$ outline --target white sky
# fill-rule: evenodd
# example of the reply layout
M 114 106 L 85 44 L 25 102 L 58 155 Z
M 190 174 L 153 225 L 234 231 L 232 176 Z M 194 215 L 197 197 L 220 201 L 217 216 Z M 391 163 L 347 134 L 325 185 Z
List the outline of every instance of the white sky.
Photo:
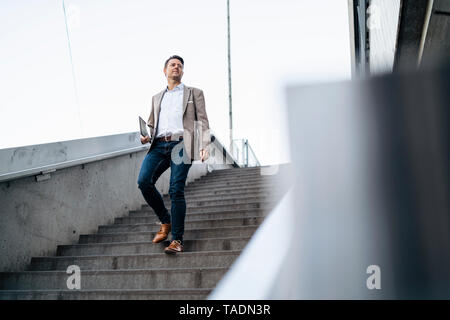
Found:
M 185 59 L 183 83 L 203 89 L 211 128 L 227 147 L 229 142 L 226 0 L 175 0 L 171 1 L 141 0 L 65 0 L 70 22 L 70 32 L 74 69 L 78 87 L 79 107 L 76 102 L 62 4 L 62 0 L 2 0 L 0 4 L 0 148 L 12 147 L 137 131 L 139 115 L 146 119 L 150 111 L 151 97 L 167 85 L 162 69 L 165 59 L 176 53 Z M 351 77 L 347 0 L 230 0 L 231 28 L 231 50 L 234 139 L 247 138 L 262 165 L 289 162 L 289 150 L 282 145 L 289 133 L 284 125 L 286 116 L 284 91 L 287 84 L 347 79 Z

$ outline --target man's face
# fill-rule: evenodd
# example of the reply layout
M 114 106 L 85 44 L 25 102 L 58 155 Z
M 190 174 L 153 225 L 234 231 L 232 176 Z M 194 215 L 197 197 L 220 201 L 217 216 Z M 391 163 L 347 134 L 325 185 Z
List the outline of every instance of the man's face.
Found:
M 164 72 L 166 76 L 168 79 L 172 79 L 180 82 L 183 75 L 183 66 L 180 60 L 176 59 L 172 59 L 168 61 L 167 67 L 164 68 Z

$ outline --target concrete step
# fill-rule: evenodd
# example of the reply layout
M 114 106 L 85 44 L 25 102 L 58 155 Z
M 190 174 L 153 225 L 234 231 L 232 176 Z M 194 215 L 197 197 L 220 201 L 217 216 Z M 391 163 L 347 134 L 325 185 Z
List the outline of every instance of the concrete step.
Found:
M 73 265 L 79 266 L 81 270 L 107 270 L 165 268 L 190 268 L 213 267 L 230 267 L 231 265 L 241 252 L 240 250 L 230 251 L 214 251 L 192 252 L 183 252 L 182 254 L 170 256 L 164 253 L 125 255 L 82 256 L 42 257 L 32 257 L 29 271 L 67 270 L 68 266 Z
M 227 218 L 218 220 L 216 219 L 187 220 L 185 222 L 185 228 L 189 229 L 214 228 L 221 227 L 240 226 L 257 225 L 261 224 L 265 217 L 257 216 L 243 218 L 242 217 L 236 218 Z M 98 227 L 98 234 L 107 234 L 116 233 L 131 232 L 135 232 L 158 231 L 160 227 L 160 224 L 156 222 L 152 222 L 150 223 L 122 224 L 104 225 Z
M 212 290 L 207 288 L 205 289 L 165 289 L 143 290 L 139 289 L 133 290 L 126 289 L 110 290 L 4 290 L 0 291 L 0 300 L 205 300 Z
M 254 217 L 256 216 L 261 217 L 265 217 L 265 212 L 261 210 L 242 210 L 236 211 L 230 210 L 232 211 L 226 211 L 215 213 L 200 213 L 196 214 L 192 213 L 186 215 L 186 222 L 193 220 L 210 219 L 214 219 L 239 218 Z M 116 218 L 114 224 L 128 224 L 151 223 L 159 223 L 160 222 L 158 218 L 155 213 L 148 211 L 142 211 L 138 212 L 135 212 L 128 217 Z
M 233 168 L 225 169 L 215 170 L 207 174 L 213 174 L 228 175 L 247 174 L 254 174 L 258 173 L 259 174 L 262 168 L 263 167 L 244 167 L 240 168 Z
M 236 216 L 236 217 L 240 217 L 239 213 L 243 217 L 248 215 L 253 212 L 255 216 L 264 215 L 267 213 L 267 209 L 263 208 L 261 209 L 250 209 L 228 210 L 212 210 L 208 212 L 203 212 L 187 211 L 186 217 L 193 217 L 197 216 L 202 217 L 207 217 L 207 215 L 216 215 L 223 214 L 223 217 L 227 217 L 232 214 Z M 149 208 L 145 209 L 138 210 L 130 211 L 128 217 L 152 217 L 157 216 L 152 209 Z M 126 218 L 125 216 L 121 218 Z
M 211 200 L 207 198 L 201 198 L 198 200 L 194 200 L 190 198 L 186 198 L 186 203 L 187 207 L 191 207 L 214 206 L 219 205 L 238 204 L 250 202 L 276 201 L 278 199 L 273 196 L 268 196 L 264 197 L 260 196 L 253 197 L 229 197 L 228 199 L 224 199 L 216 196 L 216 199 Z M 163 198 L 164 202 L 167 205 L 171 204 L 171 200 L 167 198 Z
M 239 172 L 239 171 L 243 172 L 257 170 L 261 170 L 261 168 L 267 167 L 269 166 L 256 166 L 252 167 L 231 167 L 223 169 L 217 169 L 211 172 Z
M 219 183 L 230 182 L 237 183 L 246 181 L 249 182 L 253 183 L 266 182 L 277 182 L 278 180 L 274 177 L 268 177 L 252 176 L 232 177 L 228 177 L 224 176 L 222 177 L 208 176 L 204 176 L 200 178 L 190 182 L 188 185 L 208 184 Z
M 280 176 L 277 174 L 281 171 L 276 172 L 272 171 L 263 171 L 259 170 L 251 172 L 230 172 L 226 173 L 222 172 L 223 170 L 219 171 L 214 171 L 209 173 L 199 178 L 237 178 L 235 179 L 243 178 L 264 177 L 276 177 Z M 268 174 L 268 173 L 272 173 L 273 174 Z
M 238 199 L 216 200 L 210 201 L 206 200 L 202 201 L 186 201 L 186 208 L 203 208 L 207 207 L 214 208 L 222 206 L 242 205 L 254 203 L 275 203 L 277 199 L 274 197 L 264 197 L 266 198 L 243 199 Z M 172 201 L 168 200 L 164 200 L 165 207 L 170 207 Z M 143 205 L 146 207 L 146 204 Z
M 186 213 L 195 213 L 212 212 L 216 212 L 226 210 L 239 210 L 248 209 L 246 210 L 255 209 L 268 209 L 273 207 L 277 203 L 274 201 L 265 201 L 257 202 L 246 202 L 231 204 L 224 205 L 220 205 L 198 206 L 192 207 L 186 206 Z M 149 207 L 150 206 L 146 204 L 142 206 L 142 210 L 148 210 L 154 211 Z M 170 213 L 171 206 L 167 205 L 166 207 Z
M 232 178 L 226 177 L 216 177 L 206 176 L 208 177 L 203 177 L 190 183 L 189 186 L 197 185 L 202 184 L 234 184 L 247 182 L 248 183 L 276 183 L 278 180 L 274 177 L 270 176 L 266 176 L 260 177 L 262 176 L 251 177 L 253 176 L 243 177 Z
M 249 237 L 254 233 L 258 226 L 257 224 L 253 226 L 243 226 L 221 227 L 215 228 L 193 229 L 185 229 L 185 233 L 184 235 L 185 239 L 215 238 L 222 237 Z M 97 243 L 127 242 L 151 241 L 154 237 L 159 229 L 155 227 L 155 231 L 141 232 L 132 232 L 101 234 L 96 234 L 80 235 L 79 244 Z
M 226 272 L 228 268 L 174 268 L 123 270 L 93 270 L 81 271 L 81 289 L 118 289 L 122 288 L 133 289 L 166 289 L 213 288 Z M 42 290 L 44 289 L 63 290 L 67 289 L 67 282 L 69 275 L 64 271 L 26 271 L 24 272 L 4 272 L 0 273 L 0 290 Z
M 270 190 L 260 192 L 248 191 L 243 191 L 239 190 L 235 192 L 230 192 L 222 194 L 216 195 L 218 194 L 208 194 L 204 195 L 200 194 L 198 195 L 194 194 L 190 194 L 188 198 L 186 196 L 186 202 L 189 203 L 199 201 L 227 200 L 230 199 L 247 199 L 258 198 L 263 199 L 268 197 L 277 198 L 277 199 L 281 198 L 284 193 L 279 191 L 278 192 Z M 170 201 L 170 195 L 166 193 L 163 197 L 163 201 Z
M 145 241 L 102 243 L 76 244 L 74 245 L 59 245 L 57 248 L 57 256 L 77 256 L 100 255 L 122 255 L 145 254 L 162 253 L 165 247 L 169 246 L 169 241 L 165 241 L 157 244 L 152 243 L 150 239 L 147 236 Z M 220 235 L 218 238 L 209 238 L 187 239 L 184 240 L 184 253 L 204 251 L 215 251 L 242 250 L 250 239 L 250 236 L 244 236 L 228 237 Z
M 185 191 L 185 195 L 197 197 L 201 197 L 213 195 L 222 195 L 249 192 L 257 193 L 260 192 L 274 192 L 273 186 L 254 186 L 250 187 L 231 187 L 211 189 L 212 188 L 201 190 L 192 190 L 186 187 Z M 275 188 L 275 192 L 279 191 L 279 188 Z
M 242 188 L 253 187 L 271 187 L 275 186 L 275 183 L 271 181 L 259 181 L 255 182 L 242 181 L 238 182 L 223 182 L 212 183 L 214 182 L 208 183 L 201 183 L 193 185 L 188 185 L 185 187 L 185 191 L 189 190 L 190 191 L 195 190 L 212 189 L 210 188 L 218 189 L 222 189 L 232 187 L 236 188 L 238 187 Z
M 197 196 L 202 196 L 214 194 L 219 195 L 225 194 L 231 192 L 252 191 L 257 192 L 275 192 L 281 188 L 276 188 L 271 185 L 249 185 L 245 186 L 233 186 L 217 187 L 211 188 L 207 186 L 198 187 L 191 189 L 187 187 L 185 190 L 185 195 L 190 196 L 192 195 Z
M 222 177 L 226 177 L 245 176 L 275 176 L 273 175 L 267 175 L 269 174 L 262 175 L 261 173 L 266 171 L 256 170 L 254 170 L 250 172 L 234 171 L 233 170 L 226 172 L 228 171 L 220 170 L 214 170 L 216 171 L 209 172 L 205 175 L 201 177 L 218 177 L 218 176 Z

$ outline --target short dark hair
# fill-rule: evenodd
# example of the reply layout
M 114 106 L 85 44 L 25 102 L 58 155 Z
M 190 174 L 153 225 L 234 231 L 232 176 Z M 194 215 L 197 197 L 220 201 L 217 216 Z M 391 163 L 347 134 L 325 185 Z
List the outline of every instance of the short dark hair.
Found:
M 171 59 L 176 59 L 180 60 L 184 68 L 184 62 L 183 58 L 179 57 L 181 56 L 175 55 L 173 55 L 170 57 L 165 61 L 164 68 L 166 68 L 168 63 Z

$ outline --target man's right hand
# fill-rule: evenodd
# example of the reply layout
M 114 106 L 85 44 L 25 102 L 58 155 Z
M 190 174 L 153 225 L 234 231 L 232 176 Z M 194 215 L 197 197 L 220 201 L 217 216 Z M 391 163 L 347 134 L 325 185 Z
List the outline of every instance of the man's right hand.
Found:
M 141 135 L 140 138 L 142 144 L 148 143 L 150 141 L 150 137 L 148 135 L 144 137 Z

